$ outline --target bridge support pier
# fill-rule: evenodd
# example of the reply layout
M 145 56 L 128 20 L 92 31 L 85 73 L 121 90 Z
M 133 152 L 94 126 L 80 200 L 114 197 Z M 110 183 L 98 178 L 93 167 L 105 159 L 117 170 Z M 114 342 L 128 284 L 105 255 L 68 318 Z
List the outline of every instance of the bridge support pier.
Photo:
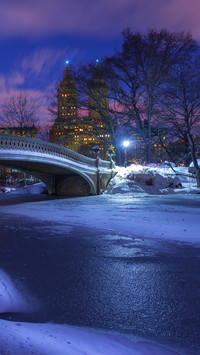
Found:
M 55 175 L 52 175 L 51 178 L 51 193 L 52 195 L 56 195 L 56 180 Z
M 91 190 L 89 185 L 88 182 L 79 175 L 75 174 L 68 174 L 66 175 L 59 175 L 55 177 L 55 194 L 59 196 L 87 196 L 91 194 L 90 190 Z

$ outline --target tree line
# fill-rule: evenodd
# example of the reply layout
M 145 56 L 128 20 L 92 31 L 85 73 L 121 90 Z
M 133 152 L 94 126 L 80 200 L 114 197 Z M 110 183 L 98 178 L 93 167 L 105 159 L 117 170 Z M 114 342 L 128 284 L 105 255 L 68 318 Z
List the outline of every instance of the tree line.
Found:
M 170 32 L 164 29 L 160 30 L 150 30 L 145 33 L 133 32 L 128 28 L 122 32 L 122 44 L 120 50 L 116 50 L 112 56 L 103 58 L 100 63 L 99 69 L 105 81 L 108 90 L 99 90 L 97 95 L 90 85 L 95 68 L 94 64 L 89 63 L 75 68 L 73 73 L 79 92 L 79 104 L 81 109 L 96 110 L 107 125 L 113 144 L 117 151 L 119 144 L 119 131 L 131 133 L 131 128 L 136 128 L 138 136 L 144 141 L 146 149 L 146 162 L 152 162 L 153 127 L 166 127 L 168 134 L 168 139 L 172 144 L 163 146 L 171 161 L 178 158 L 173 143 L 182 140 L 184 147 L 184 156 L 180 157 L 188 164 L 192 161 L 195 169 L 199 187 L 200 185 L 200 171 L 197 160 L 200 146 L 198 138 L 200 137 L 200 79 L 199 44 L 192 38 L 191 34 L 183 32 Z M 108 98 L 110 103 L 107 111 L 104 109 Z M 88 94 L 93 96 L 93 100 L 87 101 Z M 158 139 L 163 144 L 158 128 Z M 104 100 L 105 105 L 101 105 Z

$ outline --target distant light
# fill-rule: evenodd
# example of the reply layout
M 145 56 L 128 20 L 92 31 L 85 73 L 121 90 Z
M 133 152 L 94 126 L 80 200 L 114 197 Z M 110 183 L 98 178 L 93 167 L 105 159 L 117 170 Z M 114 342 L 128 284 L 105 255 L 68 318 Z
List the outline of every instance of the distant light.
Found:
M 69 64 L 69 60 L 67 60 L 64 62 L 68 65 Z
M 128 141 L 124 141 L 123 144 L 123 145 L 126 149 L 129 145 L 131 143 Z
M 99 59 L 96 59 L 96 63 L 99 63 Z

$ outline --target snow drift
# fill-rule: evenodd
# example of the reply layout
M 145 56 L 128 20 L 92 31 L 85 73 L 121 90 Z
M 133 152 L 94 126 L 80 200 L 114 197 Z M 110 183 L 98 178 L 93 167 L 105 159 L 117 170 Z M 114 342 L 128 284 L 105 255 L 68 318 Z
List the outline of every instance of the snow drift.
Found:
M 140 193 L 157 194 L 161 194 L 174 193 L 177 189 L 184 192 L 183 186 L 184 187 L 191 183 L 191 176 L 187 173 L 186 168 L 173 168 L 173 169 L 166 165 L 160 166 L 150 166 L 132 165 L 126 168 L 116 167 L 117 174 L 110 182 L 107 187 L 106 193 L 112 194 L 121 193 Z M 195 179 L 192 179 L 193 183 L 195 182 Z M 178 173 L 180 175 L 175 175 Z

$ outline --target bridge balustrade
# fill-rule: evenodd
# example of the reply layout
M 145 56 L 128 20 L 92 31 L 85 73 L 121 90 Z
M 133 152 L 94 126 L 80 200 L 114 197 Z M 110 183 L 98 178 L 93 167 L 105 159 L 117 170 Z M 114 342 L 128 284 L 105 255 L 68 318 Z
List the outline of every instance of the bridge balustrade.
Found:
M 64 147 L 37 139 L 35 139 L 4 134 L 0 134 L 0 150 L 8 150 L 6 149 L 17 151 L 17 150 L 33 152 L 34 153 L 43 153 L 49 155 L 68 159 L 95 167 L 96 167 L 96 159 L 89 158 L 80 154 L 70 150 Z M 110 162 L 99 159 L 99 167 L 110 169 Z

